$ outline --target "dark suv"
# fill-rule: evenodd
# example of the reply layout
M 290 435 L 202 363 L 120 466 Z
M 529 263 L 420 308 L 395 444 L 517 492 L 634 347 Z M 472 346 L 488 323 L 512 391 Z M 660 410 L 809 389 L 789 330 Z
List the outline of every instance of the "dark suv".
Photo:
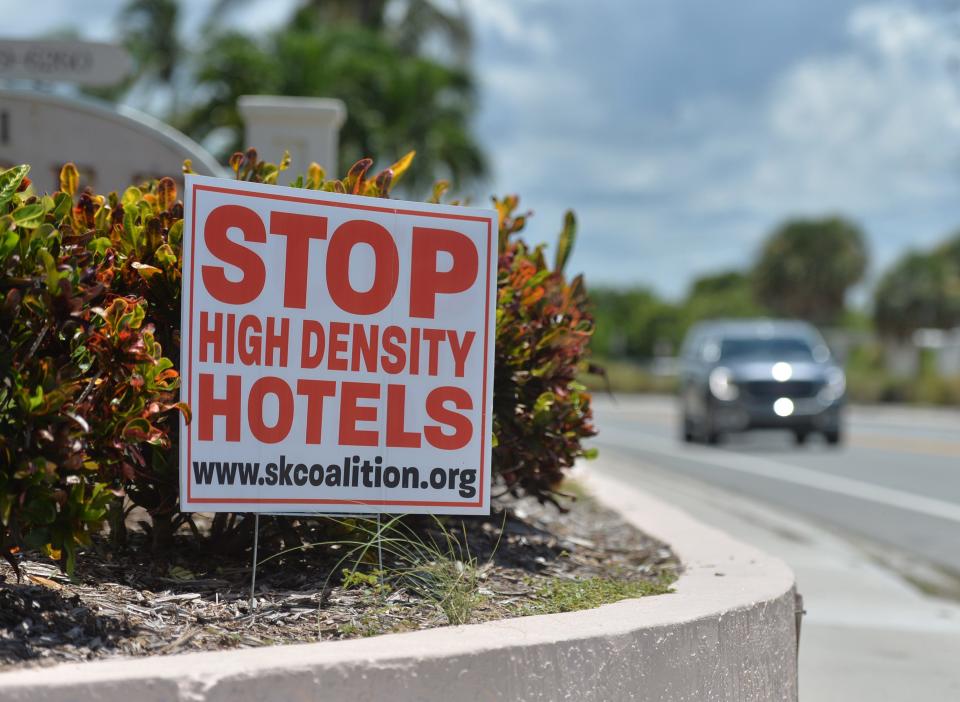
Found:
M 829 444 L 838 444 L 842 437 L 841 411 L 845 397 L 845 376 L 842 368 L 833 360 L 826 344 L 815 328 L 805 322 L 777 320 L 706 321 L 691 328 L 683 344 L 680 361 L 680 393 L 683 439 L 688 442 L 698 440 L 716 444 L 724 434 L 758 428 L 792 429 L 797 443 L 803 443 L 811 432 L 821 432 Z

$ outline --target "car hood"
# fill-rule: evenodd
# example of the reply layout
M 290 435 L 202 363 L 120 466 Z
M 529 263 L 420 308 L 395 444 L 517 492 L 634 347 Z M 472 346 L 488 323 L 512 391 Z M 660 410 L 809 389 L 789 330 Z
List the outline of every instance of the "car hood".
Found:
M 742 382 L 747 381 L 767 381 L 774 380 L 773 369 L 778 362 L 773 360 L 748 360 L 717 364 L 729 369 L 734 380 Z M 826 379 L 828 371 L 836 366 L 809 361 L 782 361 L 790 366 L 791 374 L 788 380 L 795 381 L 822 381 Z

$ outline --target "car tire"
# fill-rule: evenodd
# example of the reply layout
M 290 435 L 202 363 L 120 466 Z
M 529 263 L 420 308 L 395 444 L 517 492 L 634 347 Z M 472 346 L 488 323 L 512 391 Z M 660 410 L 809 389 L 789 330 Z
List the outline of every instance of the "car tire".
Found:
M 837 446 L 841 444 L 843 438 L 841 430 L 838 428 L 824 430 L 824 437 L 828 445 L 833 446 Z
M 794 443 L 799 446 L 806 444 L 809 433 L 805 430 L 795 430 L 794 435 Z
M 722 442 L 723 436 L 721 432 L 715 429 L 711 418 L 707 425 L 704 438 L 706 444 L 713 446 L 719 445 Z
M 696 437 L 692 421 L 685 413 L 682 418 L 681 437 L 684 443 L 695 443 Z
M 717 445 L 721 443 L 722 439 L 722 434 L 714 427 L 716 426 L 713 414 L 710 412 L 705 415 L 703 426 L 703 442 L 709 445 Z

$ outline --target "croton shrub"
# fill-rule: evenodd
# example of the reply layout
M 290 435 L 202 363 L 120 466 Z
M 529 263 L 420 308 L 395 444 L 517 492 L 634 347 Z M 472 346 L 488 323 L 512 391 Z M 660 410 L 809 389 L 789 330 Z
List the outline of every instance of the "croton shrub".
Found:
M 498 301 L 496 323 L 493 424 L 494 436 L 493 463 L 495 472 L 514 495 L 529 494 L 550 502 L 557 486 L 578 457 L 590 457 L 593 451 L 583 449 L 582 440 L 594 435 L 589 395 L 575 377 L 584 369 L 593 325 L 582 275 L 568 281 L 563 272 L 574 243 L 575 223 L 573 212 L 567 212 L 556 246 L 554 267 L 547 266 L 543 244 L 532 247 L 517 235 L 524 227 L 531 213 L 516 214 L 517 196 L 493 200 L 499 215 Z
M 0 551 L 9 561 L 19 548 L 38 548 L 72 570 L 76 552 L 109 520 L 115 537 L 122 536 L 126 504 L 142 507 L 150 514 L 154 548 L 166 547 L 174 530 L 191 516 L 178 513 L 177 414 L 189 417 L 189 408 L 178 402 L 182 211 L 174 179 L 164 178 L 103 196 L 78 190 L 77 169 L 69 163 L 62 169 L 59 191 L 51 195 L 33 195 L 25 165 L 0 172 Z M 550 501 L 565 472 L 585 451 L 580 441 L 593 434 L 589 396 L 575 378 L 585 362 L 592 323 L 582 279 L 566 280 L 563 269 L 573 245 L 575 225 L 572 213 L 567 213 L 552 267 L 547 265 L 543 246 L 529 246 L 519 235 L 530 214 L 517 214 L 516 196 L 495 201 L 500 223 L 494 402 L 494 469 L 505 490 Z M 329 179 L 315 163 L 290 186 L 387 198 L 412 161 L 413 153 L 369 178 L 370 158 L 356 163 L 343 179 Z M 290 163 L 286 156 L 279 164 L 264 162 L 252 148 L 229 160 L 236 179 L 273 184 Z M 440 182 L 429 200 L 439 202 L 447 187 Z M 213 527 L 234 522 L 219 515 Z
M 123 295 L 111 289 L 119 259 L 111 238 L 109 201 L 86 194 L 75 200 L 77 173 L 73 166 L 64 167 L 59 193 L 41 197 L 29 194 L 26 165 L 0 173 L 0 494 L 0 552 L 12 562 L 11 552 L 23 546 L 40 549 L 72 571 L 78 547 L 89 544 L 91 533 L 100 529 L 123 489 L 145 466 L 145 451 L 150 447 L 169 448 L 170 412 L 176 408 L 177 374 L 146 319 L 148 304 L 140 297 Z

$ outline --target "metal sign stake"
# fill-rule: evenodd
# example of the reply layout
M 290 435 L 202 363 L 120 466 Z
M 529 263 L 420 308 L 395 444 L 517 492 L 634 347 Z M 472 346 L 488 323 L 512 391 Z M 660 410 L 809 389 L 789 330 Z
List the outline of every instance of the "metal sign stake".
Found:
M 258 550 L 259 530 L 259 513 L 255 513 L 254 532 L 253 555 L 250 594 L 250 610 L 252 615 L 256 607 L 255 592 Z
M 384 575 L 384 571 L 382 551 L 382 536 L 381 517 L 381 513 L 377 512 L 377 541 L 378 559 L 379 570 L 378 572 L 381 589 L 381 593 L 383 591 Z

